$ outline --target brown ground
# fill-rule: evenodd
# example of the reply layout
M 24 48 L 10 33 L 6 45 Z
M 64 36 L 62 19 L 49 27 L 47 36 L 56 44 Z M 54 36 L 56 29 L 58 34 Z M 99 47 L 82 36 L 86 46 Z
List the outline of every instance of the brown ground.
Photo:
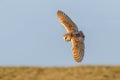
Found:
M 120 80 L 120 66 L 78 66 L 76 67 L 0 67 L 0 80 Z

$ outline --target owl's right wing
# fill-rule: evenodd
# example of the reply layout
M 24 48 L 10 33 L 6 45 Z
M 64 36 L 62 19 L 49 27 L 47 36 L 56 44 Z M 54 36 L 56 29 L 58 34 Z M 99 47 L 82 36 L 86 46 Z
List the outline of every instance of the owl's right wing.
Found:
M 59 10 L 58 10 L 57 14 L 58 18 L 67 31 L 69 33 L 73 31 L 78 31 L 78 29 L 74 22 L 63 12 Z
M 81 62 L 84 56 L 84 34 L 82 32 L 83 36 L 77 37 L 75 37 L 71 39 L 72 45 L 72 49 L 74 60 L 77 62 Z

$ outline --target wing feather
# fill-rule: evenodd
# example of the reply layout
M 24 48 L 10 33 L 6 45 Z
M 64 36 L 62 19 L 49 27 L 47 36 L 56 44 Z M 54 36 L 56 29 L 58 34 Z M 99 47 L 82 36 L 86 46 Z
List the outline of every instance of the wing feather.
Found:
M 81 62 L 83 58 L 84 54 L 84 38 L 82 37 L 76 37 L 78 38 L 73 38 L 71 39 L 72 45 L 72 49 L 74 60 L 77 62 Z
M 78 31 L 78 29 L 74 22 L 63 12 L 59 10 L 58 10 L 57 14 L 58 18 L 62 24 L 65 28 L 68 33 L 72 32 L 73 31 Z

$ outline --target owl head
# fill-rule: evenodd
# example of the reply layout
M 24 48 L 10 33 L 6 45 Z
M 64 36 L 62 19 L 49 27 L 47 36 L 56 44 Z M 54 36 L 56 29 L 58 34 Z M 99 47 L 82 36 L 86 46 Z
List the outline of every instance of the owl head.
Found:
M 68 42 L 69 41 L 71 41 L 72 35 L 71 33 L 67 33 L 69 34 L 65 34 L 63 38 L 64 38 L 64 40 Z

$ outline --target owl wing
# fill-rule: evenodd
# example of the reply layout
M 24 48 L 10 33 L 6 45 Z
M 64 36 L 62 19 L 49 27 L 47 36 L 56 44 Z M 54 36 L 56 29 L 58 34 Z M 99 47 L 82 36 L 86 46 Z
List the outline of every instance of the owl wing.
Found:
M 62 11 L 58 11 L 57 14 L 58 18 L 67 31 L 69 33 L 73 31 L 78 31 L 78 29 L 74 22 L 63 12 Z
M 74 37 L 71 39 L 72 45 L 72 49 L 74 60 L 77 62 L 81 62 L 83 58 L 84 54 L 84 38 L 80 36 L 81 37 Z

